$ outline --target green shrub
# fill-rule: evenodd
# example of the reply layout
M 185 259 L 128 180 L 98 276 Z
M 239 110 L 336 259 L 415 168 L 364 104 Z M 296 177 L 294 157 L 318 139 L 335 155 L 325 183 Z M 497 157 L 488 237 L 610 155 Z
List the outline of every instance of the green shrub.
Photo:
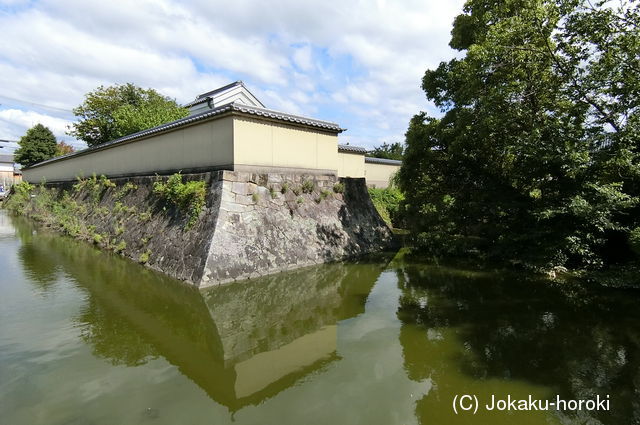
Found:
M 327 190 L 325 190 L 323 189 L 320 193 L 320 199 L 323 200 L 327 198 L 331 193 Z
M 271 198 L 273 199 L 277 197 L 277 194 L 275 188 L 273 186 L 269 186 L 269 188 L 268 188 Z
M 153 188 L 153 192 L 174 205 L 188 214 L 187 228 L 192 227 L 198 219 L 201 212 L 205 205 L 206 195 L 206 182 L 202 180 L 183 182 L 181 173 L 177 173 L 169 177 L 166 182 L 155 182 Z
M 302 191 L 300 187 L 296 187 L 292 189 L 292 192 L 295 194 L 293 195 L 299 196 L 302 192 Z
M 284 182 L 281 186 L 281 190 L 279 191 L 283 194 L 286 194 L 288 192 L 289 188 L 289 184 L 286 182 Z
M 35 188 L 35 186 L 27 182 L 24 181 L 19 183 L 12 186 L 9 197 L 5 203 L 5 208 L 12 212 L 20 214 L 23 213 L 29 202 L 31 198 L 31 195 Z
M 337 183 L 335 183 L 333 187 L 333 191 L 336 193 L 344 193 L 345 187 L 343 183 L 339 182 Z
M 401 203 L 405 198 L 398 188 L 390 187 L 385 189 L 371 188 L 369 190 L 369 194 L 376 209 L 385 222 L 391 227 L 399 227 L 401 224 L 401 212 L 400 207 Z
M 304 202 L 304 198 L 300 197 L 298 197 L 296 202 L 299 204 L 305 203 Z

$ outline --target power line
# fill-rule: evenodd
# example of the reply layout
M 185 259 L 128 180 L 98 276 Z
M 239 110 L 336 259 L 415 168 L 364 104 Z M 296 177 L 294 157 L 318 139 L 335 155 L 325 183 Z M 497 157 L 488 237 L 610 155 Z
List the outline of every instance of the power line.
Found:
M 35 106 L 45 109 L 54 110 L 62 112 L 73 113 L 73 111 L 71 110 L 55 107 L 47 105 L 29 101 L 19 99 L 10 97 L 0 94 L 0 98 L 28 105 Z

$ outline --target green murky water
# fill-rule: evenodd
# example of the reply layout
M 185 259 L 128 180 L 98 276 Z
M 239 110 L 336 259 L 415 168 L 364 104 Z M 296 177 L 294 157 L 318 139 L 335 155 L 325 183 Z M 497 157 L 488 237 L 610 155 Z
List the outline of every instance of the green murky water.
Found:
M 23 220 L 0 214 L 0 423 L 13 425 L 28 424 L 450 424 L 462 423 L 521 424 L 585 423 L 627 424 L 640 422 L 640 305 L 635 291 L 595 291 L 576 286 L 552 286 L 516 275 L 467 271 L 412 263 L 391 256 L 348 264 L 331 264 L 217 288 L 200 293 L 142 267 L 70 239 L 42 232 Z M 488 411 L 481 407 L 496 397 L 589 399 L 610 394 L 610 410 L 597 412 L 517 411 Z M 453 398 L 465 394 L 477 396 L 481 406 L 476 415 L 453 412 Z

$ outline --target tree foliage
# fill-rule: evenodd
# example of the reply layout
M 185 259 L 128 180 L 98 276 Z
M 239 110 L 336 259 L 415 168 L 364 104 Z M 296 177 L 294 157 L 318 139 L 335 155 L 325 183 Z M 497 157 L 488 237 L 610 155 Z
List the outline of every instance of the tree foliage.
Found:
M 404 146 L 400 142 L 390 143 L 385 142 L 381 145 L 376 147 L 368 152 L 368 155 L 378 158 L 397 160 L 402 160 L 404 152 Z
M 26 167 L 51 158 L 55 156 L 57 144 L 55 136 L 50 129 L 41 124 L 37 124 L 26 132 L 26 133 L 19 141 L 19 147 L 14 154 L 14 161 Z
M 403 226 L 403 221 L 401 204 L 404 199 L 402 192 L 396 186 L 390 186 L 386 188 L 369 188 L 368 191 L 373 204 L 376 209 L 385 222 L 392 228 L 398 228 Z
M 72 146 L 68 144 L 63 141 L 61 141 L 57 143 L 55 156 L 60 156 L 68 154 L 75 152 L 75 150 Z
M 406 152 L 399 178 L 420 246 L 437 253 L 472 252 L 542 268 L 559 266 L 599 267 L 627 249 L 629 232 L 639 226 L 640 174 L 640 36 L 637 30 L 640 20 L 640 7 L 637 2 L 623 0 L 615 2 L 572 0 L 468 0 L 463 13 L 455 19 L 450 46 L 465 53 L 464 57 L 446 62 L 425 73 L 422 86 L 426 94 L 443 112 L 441 119 L 419 114 L 412 119 L 406 135 Z
M 153 89 L 143 89 L 127 82 L 127 84 L 106 87 L 100 86 L 95 90 L 86 94 L 84 102 L 72 111 L 80 119 L 71 126 L 69 134 L 86 142 L 89 146 L 93 146 L 187 116 L 189 111 L 177 104 L 173 99 L 163 96 Z

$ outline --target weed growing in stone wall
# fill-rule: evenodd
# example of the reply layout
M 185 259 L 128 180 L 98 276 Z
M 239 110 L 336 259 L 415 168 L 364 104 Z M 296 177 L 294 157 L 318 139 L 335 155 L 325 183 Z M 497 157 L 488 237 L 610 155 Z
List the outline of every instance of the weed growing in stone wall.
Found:
M 271 198 L 273 199 L 277 197 L 277 193 L 274 187 L 272 185 L 268 188 Z
M 339 182 L 337 183 L 335 183 L 333 187 L 333 191 L 336 193 L 344 193 L 345 189 L 345 187 L 343 183 Z
M 150 258 L 151 253 L 153 253 L 149 249 L 142 253 L 141 253 L 138 259 L 138 262 L 142 264 L 144 264 L 148 262 Z
M 319 194 L 314 200 L 317 204 L 321 203 L 324 200 L 329 196 L 331 195 L 331 191 L 330 193 L 328 190 L 322 189 Z
M 123 234 L 125 230 L 125 228 L 123 224 L 119 224 L 114 227 L 114 234 L 115 232 L 116 236 L 119 236 Z
M 124 205 L 124 200 L 117 200 L 122 193 L 126 194 L 138 189 L 132 184 L 114 188 L 114 184 L 105 178 L 93 176 L 87 179 L 79 179 L 72 189 L 48 188 L 43 184 L 37 186 L 24 182 L 14 186 L 11 194 L 3 205 L 10 212 L 30 217 L 47 227 L 51 227 L 67 235 L 90 242 L 104 249 L 123 255 L 127 252 L 131 255 L 136 254 L 149 242 L 150 236 L 146 235 L 130 247 L 125 240 L 129 224 L 136 226 L 152 219 L 152 210 L 138 213 L 136 207 Z M 148 261 L 151 251 L 147 249 L 141 255 L 144 264 Z M 107 207 L 115 200 L 112 208 Z M 107 199 L 102 199 L 104 194 Z M 134 241 L 129 240 L 129 245 Z
M 119 253 L 123 252 L 126 248 L 127 245 L 125 241 L 123 240 L 122 239 L 114 248 L 114 252 Z
M 107 207 L 95 207 L 94 210 L 95 214 L 96 214 L 102 217 L 106 217 L 109 215 L 110 211 Z
M 151 211 L 147 211 L 139 213 L 138 217 L 140 221 L 145 222 L 147 222 L 151 219 L 152 215 Z
M 120 189 L 115 196 L 117 200 L 120 200 L 130 192 L 134 191 L 138 189 L 137 185 L 134 184 L 130 182 L 126 182 Z
M 90 197 L 94 205 L 97 205 L 104 190 L 108 188 L 112 188 L 116 186 L 115 184 L 103 175 L 98 178 L 95 173 L 91 177 L 84 179 L 77 177 L 77 183 L 73 185 L 73 190 L 77 192 L 84 190 L 88 191 L 90 193 Z
M 158 182 L 154 183 L 153 190 L 154 193 L 177 207 L 187 213 L 189 218 L 187 224 L 187 228 L 191 228 L 196 222 L 205 204 L 206 190 L 206 182 L 202 180 L 183 182 L 181 173 L 177 173 L 169 177 L 166 182 Z
M 301 187 L 303 193 L 309 194 L 313 192 L 314 190 L 314 185 L 313 181 L 309 180 L 304 180 Z
M 292 192 L 295 194 L 293 195 L 299 196 L 302 192 L 300 187 L 296 187 L 292 189 Z
M 282 183 L 280 192 L 283 194 L 285 194 L 287 193 L 289 189 L 289 185 L 288 182 L 283 182 L 285 183 Z

